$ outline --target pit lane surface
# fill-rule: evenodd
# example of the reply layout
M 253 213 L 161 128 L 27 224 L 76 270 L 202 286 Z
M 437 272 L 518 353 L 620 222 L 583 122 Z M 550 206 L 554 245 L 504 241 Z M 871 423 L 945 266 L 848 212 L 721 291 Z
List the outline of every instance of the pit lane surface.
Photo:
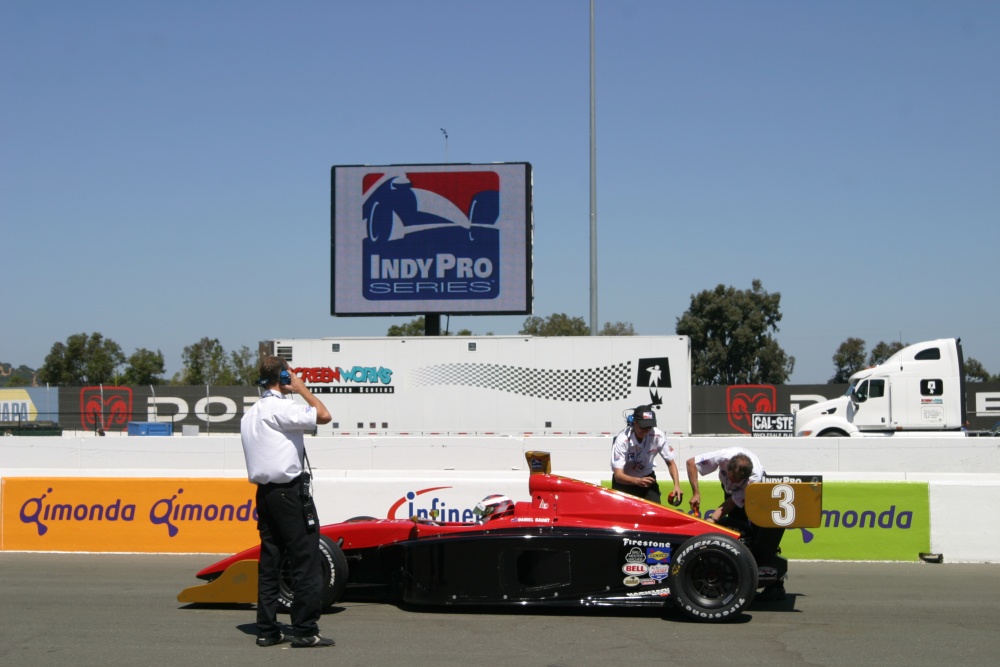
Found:
M 738 623 L 711 625 L 688 622 L 676 611 L 475 612 L 404 610 L 391 605 L 344 602 L 323 616 L 320 629 L 337 640 L 336 648 L 307 650 L 289 649 L 287 644 L 265 649 L 254 646 L 252 606 L 219 608 L 185 606 L 175 601 L 178 591 L 197 582 L 194 572 L 217 559 L 213 556 L 103 555 L 0 553 L 0 664 L 23 667 L 60 664 L 80 666 L 255 665 L 259 664 L 527 666 L 632 665 L 668 664 L 672 667 L 726 665 L 904 665 L 997 664 L 1000 660 L 1000 565 L 849 563 L 791 563 L 786 601 L 754 604 Z

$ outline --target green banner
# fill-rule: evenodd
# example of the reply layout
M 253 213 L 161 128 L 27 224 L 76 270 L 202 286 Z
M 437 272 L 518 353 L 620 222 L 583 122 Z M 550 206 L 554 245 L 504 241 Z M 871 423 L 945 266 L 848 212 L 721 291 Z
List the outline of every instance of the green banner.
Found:
M 930 551 L 930 520 L 928 484 L 924 482 L 824 482 L 823 487 L 823 503 L 822 524 L 817 528 L 787 529 L 781 544 L 782 555 L 790 559 L 919 561 L 919 553 Z M 722 505 L 724 496 L 720 485 L 714 479 L 704 478 L 700 483 L 702 511 Z M 691 491 L 688 482 L 683 481 L 684 502 L 679 509 L 687 511 Z M 664 505 L 670 487 L 661 481 Z M 602 485 L 610 488 L 609 480 Z

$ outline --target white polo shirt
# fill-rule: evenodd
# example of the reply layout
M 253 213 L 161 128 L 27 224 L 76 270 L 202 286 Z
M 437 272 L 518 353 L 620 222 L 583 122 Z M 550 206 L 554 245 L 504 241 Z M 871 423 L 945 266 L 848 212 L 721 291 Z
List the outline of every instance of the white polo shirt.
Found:
M 268 390 L 262 395 L 261 399 L 246 412 L 241 421 L 241 439 L 246 461 L 249 481 L 257 484 L 290 482 L 300 475 L 304 468 L 304 432 L 316 429 L 317 412 L 312 407 L 299 403 L 274 391 Z
M 674 460 L 676 455 L 673 448 L 668 444 L 665 434 L 657 428 L 653 426 L 641 441 L 636 438 L 634 431 L 630 428 L 623 430 L 614 438 L 612 451 L 611 466 L 613 470 L 621 469 L 625 474 L 636 477 L 647 477 L 654 471 L 656 456 L 660 456 L 667 463 Z
M 764 470 L 760 462 L 754 454 L 744 448 L 733 447 L 703 454 L 695 457 L 695 462 L 699 473 L 703 475 L 719 470 L 719 477 L 726 493 L 730 495 L 737 506 L 742 508 L 745 504 L 745 489 L 748 484 L 763 481 Z M 739 454 L 747 456 L 751 461 L 753 468 L 751 476 L 736 485 L 729 481 L 727 469 L 729 460 Z

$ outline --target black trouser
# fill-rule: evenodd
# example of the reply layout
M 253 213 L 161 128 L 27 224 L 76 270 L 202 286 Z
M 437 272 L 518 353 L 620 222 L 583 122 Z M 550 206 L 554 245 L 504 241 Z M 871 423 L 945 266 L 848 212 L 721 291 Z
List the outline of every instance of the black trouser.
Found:
M 289 559 L 294 597 L 290 612 L 293 636 L 313 636 L 319 633 L 317 623 L 322 611 L 322 571 L 318 529 L 307 533 L 303 509 L 303 478 L 288 483 L 258 485 L 256 500 L 261 547 L 258 575 L 257 628 L 260 636 L 276 637 L 281 631 L 276 619 L 279 591 L 280 568 L 284 557 Z
M 649 487 L 644 487 L 637 485 L 627 484 L 621 483 L 612 478 L 612 489 L 636 496 L 661 505 L 661 495 L 658 481 L 655 481 L 655 473 L 651 473 L 649 476 L 653 477 L 654 481 Z
M 776 555 L 785 529 L 781 528 L 765 528 L 755 525 L 749 520 L 744 507 L 735 506 L 731 512 L 720 520 L 719 524 L 740 532 L 759 565 L 769 565 Z M 729 500 L 731 495 L 726 493 L 723 486 L 725 499 Z

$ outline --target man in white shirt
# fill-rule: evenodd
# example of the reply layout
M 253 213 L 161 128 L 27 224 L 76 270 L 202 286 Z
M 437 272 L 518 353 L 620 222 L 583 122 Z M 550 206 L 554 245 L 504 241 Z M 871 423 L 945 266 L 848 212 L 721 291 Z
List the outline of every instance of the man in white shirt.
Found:
M 634 409 L 627 427 L 614 438 L 611 463 L 613 473 L 612 488 L 656 503 L 661 505 L 661 493 L 654 469 L 656 456 L 661 457 L 666 464 L 674 486 L 668 497 L 673 504 L 679 504 L 681 496 L 679 477 L 674 449 L 669 444 L 664 433 L 656 427 L 656 413 L 651 405 L 643 405 Z
M 692 489 L 692 495 L 688 503 L 693 510 L 698 510 L 700 506 L 699 474 L 706 475 L 718 470 L 725 498 L 719 509 L 705 511 L 704 519 L 718 523 L 728 517 L 727 523 L 739 529 L 749 523 L 744 510 L 746 486 L 750 483 L 762 481 L 764 473 L 761 463 L 753 453 L 740 447 L 733 447 L 707 453 L 688 459 L 686 465 L 688 478 Z
M 258 384 L 266 388 L 260 400 L 247 411 L 241 421 L 241 437 L 250 481 L 257 484 L 256 502 L 261 548 L 258 570 L 257 645 L 264 647 L 276 645 L 286 640 L 276 619 L 281 565 L 284 558 L 289 558 L 294 596 L 290 612 L 293 648 L 334 646 L 334 640 L 320 636 L 317 623 L 322 611 L 321 595 L 323 586 L 318 524 L 311 498 L 309 477 L 304 468 L 304 433 L 333 420 L 328 410 L 281 358 L 268 355 L 260 364 Z M 289 397 L 296 393 L 306 402 L 305 406 Z

